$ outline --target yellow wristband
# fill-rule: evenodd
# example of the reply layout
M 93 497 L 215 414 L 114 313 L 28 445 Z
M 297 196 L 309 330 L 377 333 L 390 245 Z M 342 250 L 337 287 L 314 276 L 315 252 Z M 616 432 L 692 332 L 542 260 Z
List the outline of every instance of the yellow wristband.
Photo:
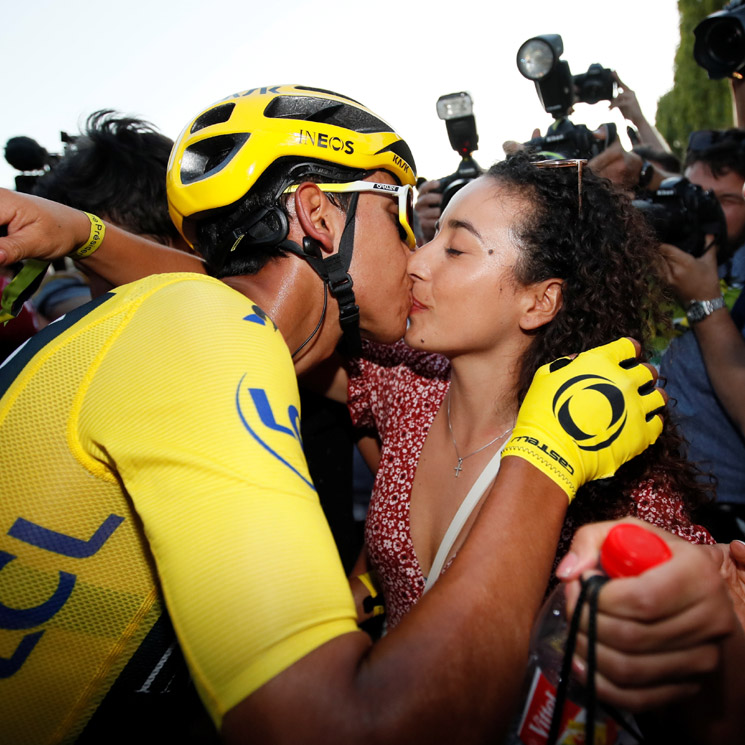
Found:
M 367 572 L 367 573 L 356 575 L 358 580 L 367 588 L 373 598 L 378 595 L 378 590 L 372 580 L 371 572 Z
M 384 603 L 374 600 L 378 597 L 379 592 L 373 581 L 372 574 L 368 571 L 367 573 L 356 575 L 358 580 L 367 588 L 370 594 L 363 602 L 363 610 L 368 613 L 372 613 L 374 617 L 385 613 Z
M 105 224 L 96 216 L 90 213 L 85 212 L 91 224 L 90 234 L 87 242 L 78 248 L 70 254 L 71 258 L 77 260 L 86 258 L 96 251 L 103 241 L 105 234 Z

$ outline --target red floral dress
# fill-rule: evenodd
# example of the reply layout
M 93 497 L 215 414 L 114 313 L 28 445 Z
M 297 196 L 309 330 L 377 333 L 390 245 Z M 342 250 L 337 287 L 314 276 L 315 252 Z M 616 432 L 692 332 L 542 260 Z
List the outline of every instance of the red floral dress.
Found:
M 377 572 L 385 599 L 388 629 L 393 628 L 421 597 L 426 580 L 416 556 L 410 532 L 410 498 L 416 468 L 427 433 L 449 387 L 450 364 L 447 359 L 439 355 L 418 352 L 401 343 L 390 346 L 365 343 L 364 357 L 355 361 L 349 382 L 349 408 L 354 425 L 362 427 L 374 427 L 380 435 L 383 445 L 365 526 L 365 539 L 370 565 Z M 641 482 L 632 494 L 635 505 L 634 515 L 695 543 L 714 543 L 705 528 L 692 523 L 681 500 L 663 486 L 650 481 Z M 566 520 L 557 552 L 557 561 L 567 551 L 576 526 Z

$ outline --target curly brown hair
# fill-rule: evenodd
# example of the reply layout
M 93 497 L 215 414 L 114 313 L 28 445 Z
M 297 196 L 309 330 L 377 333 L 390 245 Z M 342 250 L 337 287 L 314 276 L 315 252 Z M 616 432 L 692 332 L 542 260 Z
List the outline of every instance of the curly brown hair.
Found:
M 555 277 L 562 278 L 563 304 L 552 321 L 534 332 L 534 338 L 522 361 L 518 390 L 518 400 L 522 400 L 538 367 L 570 352 L 580 352 L 628 335 L 642 343 L 642 359 L 649 359 L 652 339 L 670 326 L 665 307 L 671 299 L 658 271 L 657 242 L 643 217 L 611 183 L 583 167 L 580 204 L 578 185 L 578 167 L 540 168 L 521 152 L 492 166 L 486 174 L 512 193 L 523 197 L 533 208 L 523 212 L 512 234 L 522 253 L 515 268 L 516 280 L 525 285 Z M 698 477 L 699 470 L 682 456 L 685 441 L 667 417 L 658 442 L 619 469 L 614 478 L 590 482 L 580 489 L 569 513 L 577 523 L 618 517 L 629 513 L 633 509 L 630 493 L 641 481 L 651 478 L 658 483 L 667 483 L 692 511 L 710 498 Z

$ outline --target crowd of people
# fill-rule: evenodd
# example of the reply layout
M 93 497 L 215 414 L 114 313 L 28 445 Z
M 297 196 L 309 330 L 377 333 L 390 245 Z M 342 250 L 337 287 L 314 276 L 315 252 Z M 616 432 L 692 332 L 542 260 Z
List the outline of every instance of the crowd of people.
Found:
M 63 158 L 26 194 L 0 190 L 0 265 L 6 267 L 5 329 L 17 331 L 0 367 L 0 730 L 6 743 L 187 742 L 513 742 L 533 621 L 548 590 L 562 579 L 575 598 L 583 573 L 596 569 L 601 543 L 618 521 L 641 523 L 670 545 L 671 560 L 637 577 L 611 581 L 600 591 L 597 616 L 597 692 L 601 702 L 633 713 L 649 742 L 734 743 L 744 738 L 745 517 L 743 411 L 745 238 L 745 128 L 693 133 L 682 174 L 718 197 L 726 219 L 726 238 L 696 257 L 660 241 L 631 200 L 676 171 L 669 148 L 616 74 L 618 107 L 636 128 L 640 143 L 628 152 L 616 142 L 592 160 L 539 160 L 519 147 L 456 193 L 441 213 L 437 181 L 417 185 L 413 151 L 388 123 L 350 97 L 307 86 L 251 88 L 202 109 L 174 143 L 143 121 L 108 111 L 95 112 Z M 354 446 L 374 473 L 363 537 L 353 519 Z M 581 646 L 575 663 L 581 678 L 588 652 Z M 680 323 L 673 325 L 673 297 L 681 304 Z

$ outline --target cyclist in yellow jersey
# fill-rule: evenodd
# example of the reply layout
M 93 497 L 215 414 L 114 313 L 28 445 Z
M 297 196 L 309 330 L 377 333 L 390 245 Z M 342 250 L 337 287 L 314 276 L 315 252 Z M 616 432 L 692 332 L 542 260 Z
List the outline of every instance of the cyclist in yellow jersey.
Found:
M 302 86 L 277 86 L 246 91 L 208 108 L 187 125 L 170 156 L 168 190 L 172 216 L 181 233 L 201 254 L 214 278 L 189 273 L 153 276 L 118 288 L 48 326 L 0 368 L 0 728 L 3 743 L 154 741 L 138 697 L 157 685 L 169 651 L 154 643 L 164 602 L 201 699 L 226 742 L 477 742 L 506 730 L 512 713 L 533 617 L 540 601 L 568 500 L 581 482 L 607 475 L 657 437 L 662 394 L 638 391 L 654 374 L 640 364 L 624 370 L 635 349 L 626 340 L 543 370 L 521 410 L 515 443 L 457 562 L 396 630 L 375 645 L 356 627 L 353 600 L 301 452 L 296 373 L 307 371 L 332 354 L 341 338 L 354 351 L 361 333 L 383 342 L 401 337 L 409 308 L 408 252 L 415 246 L 408 211 L 415 172 L 409 148 L 381 119 L 351 99 Z M 571 374 L 603 373 L 622 389 L 629 416 L 624 435 L 592 455 L 580 449 L 551 412 L 551 399 Z M 34 241 L 48 259 L 87 245 L 95 219 L 60 205 L 5 192 L 0 200 L 0 224 L 8 224 L 8 238 L 0 238 L 0 260 Z M 107 225 L 101 248 L 84 261 L 96 268 L 153 244 Z M 119 696 L 132 703 L 124 711 L 109 703 Z M 556 480 L 557 461 L 572 477 Z M 600 423 L 588 410 L 586 424 Z

